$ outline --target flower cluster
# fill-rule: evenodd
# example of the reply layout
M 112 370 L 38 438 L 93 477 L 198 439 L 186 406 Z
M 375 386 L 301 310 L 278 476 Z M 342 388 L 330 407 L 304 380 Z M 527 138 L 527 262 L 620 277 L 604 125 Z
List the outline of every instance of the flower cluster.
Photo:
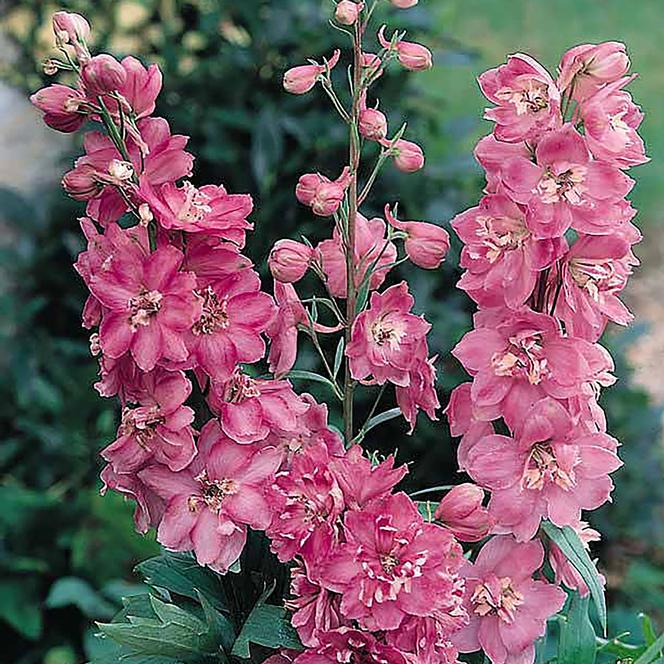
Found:
M 534 661 L 533 641 L 543 632 L 545 619 L 562 605 L 563 593 L 530 577 L 543 563 L 543 548 L 536 538 L 542 519 L 573 528 L 587 541 L 598 537 L 583 532 L 582 511 L 596 509 L 608 500 L 613 487 L 609 474 L 622 465 L 617 455 L 618 442 L 606 432 L 605 418 L 597 402 L 600 388 L 613 383 L 611 356 L 597 342 L 609 321 L 626 325 L 632 316 L 618 297 L 637 262 L 631 248 L 641 237 L 631 220 L 636 213 L 625 198 L 633 183 L 624 170 L 647 161 L 637 130 L 643 116 L 627 91 L 629 61 L 622 43 L 577 46 L 562 56 L 556 81 L 538 62 L 523 54 L 511 55 L 506 64 L 482 74 L 478 84 L 493 105 L 484 116 L 496 124 L 491 135 L 481 139 L 474 154 L 487 173 L 487 187 L 479 205 L 458 215 L 451 223 L 464 245 L 460 262 L 465 271 L 458 285 L 479 305 L 473 328 L 452 351 L 473 379 L 453 392 L 447 411 L 453 434 L 463 436 L 458 453 L 460 467 L 490 494 L 488 510 L 496 536 L 485 545 L 474 564 L 468 563 L 463 573 L 467 583 L 466 607 L 473 620 L 459 633 L 456 645 L 464 652 L 482 647 L 494 664 Z M 588 588 L 553 544 L 548 558 L 558 581 L 587 595 Z

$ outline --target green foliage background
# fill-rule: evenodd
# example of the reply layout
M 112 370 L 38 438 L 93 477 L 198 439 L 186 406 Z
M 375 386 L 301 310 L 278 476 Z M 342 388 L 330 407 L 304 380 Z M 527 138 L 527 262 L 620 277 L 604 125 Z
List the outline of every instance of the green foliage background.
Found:
M 81 244 L 75 219 L 82 210 L 57 191 L 34 192 L 49 201 L 44 214 L 13 192 L 1 191 L 0 208 L 14 240 L 2 249 L 3 282 L 0 297 L 0 632 L 1 662 L 68 664 L 85 660 L 91 620 L 106 620 L 118 609 L 120 597 L 135 592 L 132 565 L 158 551 L 152 539 L 132 534 L 131 509 L 116 496 L 99 497 L 97 451 L 114 436 L 117 414 L 112 403 L 100 399 L 92 389 L 95 371 L 78 317 L 85 293 L 70 265 Z M 59 4 L 24 0 L 0 4 L 1 25 L 20 49 L 18 62 L 0 68 L 2 77 L 27 92 L 45 83 L 37 65 L 50 46 L 49 15 L 59 7 L 85 13 L 95 25 L 99 48 L 121 56 L 132 52 L 163 66 L 166 87 L 157 112 L 168 118 L 174 131 L 191 135 L 191 149 L 198 157 L 194 178 L 198 183 L 223 182 L 231 191 L 253 193 L 257 204 L 249 252 L 264 274 L 266 252 L 278 236 L 318 238 L 327 231 L 294 200 L 293 188 L 300 173 L 316 168 L 332 176 L 343 158 L 344 131 L 321 96 L 292 97 L 281 92 L 280 79 L 287 66 L 330 52 L 344 37 L 326 26 L 332 0 L 68 0 Z M 633 92 L 647 113 L 644 132 L 653 161 L 639 170 L 635 201 L 644 233 L 659 233 L 662 196 L 658 186 L 664 167 L 658 146 L 664 147 L 664 117 L 658 109 L 663 63 L 656 27 L 664 18 L 664 5 L 657 0 L 640 0 L 637 10 L 624 0 L 514 0 L 508 6 L 500 0 L 422 0 L 416 9 L 392 15 L 395 23 L 434 48 L 437 67 L 421 76 L 391 72 L 380 84 L 381 107 L 388 112 L 392 128 L 407 118 L 409 135 L 425 146 L 428 160 L 425 172 L 407 177 L 388 169 L 373 198 L 378 213 L 384 202 L 399 200 L 404 217 L 446 223 L 458 211 L 475 203 L 482 188 L 481 174 L 470 156 L 475 139 L 489 128 L 480 118 L 484 103 L 473 80 L 479 72 L 502 61 L 506 53 L 524 49 L 554 68 L 560 53 L 576 42 L 619 39 L 628 43 L 639 78 Z M 623 442 L 624 469 L 617 474 L 615 502 L 592 517 L 606 538 L 598 550 L 608 579 L 611 631 L 638 630 L 637 610 L 646 610 L 664 619 L 664 544 L 660 417 L 643 392 L 631 387 L 623 349 L 638 338 L 638 329 L 607 335 L 606 341 L 617 356 L 619 382 L 604 398 L 612 430 Z M 456 289 L 458 248 L 456 243 L 444 268 L 433 273 L 404 268 L 394 279 L 408 277 L 416 293 L 418 307 L 434 325 L 430 346 L 441 356 L 439 384 L 443 397 L 465 377 L 448 352 L 470 326 L 471 303 Z M 415 461 L 407 486 L 419 488 L 455 481 L 454 446 L 444 423 L 422 423 L 412 438 L 398 421 L 379 429 L 366 444 L 385 453 L 397 447 L 401 461 Z M 299 368 L 315 368 L 315 356 L 304 353 Z M 75 144 L 62 163 L 63 171 L 77 150 Z

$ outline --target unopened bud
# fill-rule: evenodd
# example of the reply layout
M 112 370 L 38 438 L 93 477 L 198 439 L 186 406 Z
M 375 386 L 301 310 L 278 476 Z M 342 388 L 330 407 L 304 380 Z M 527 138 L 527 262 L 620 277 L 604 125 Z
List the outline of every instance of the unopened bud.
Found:
M 293 283 L 299 281 L 304 275 L 308 269 L 314 254 L 314 250 L 310 247 L 304 244 L 288 239 L 281 239 L 275 244 L 268 259 L 268 264 L 275 280 L 284 283 Z
M 62 180 L 63 189 L 73 198 L 77 200 L 87 201 L 97 196 L 103 186 L 99 181 L 96 169 L 90 164 L 83 163 L 75 166 L 72 170 L 65 174 Z
M 93 95 L 102 95 L 117 91 L 120 88 L 125 84 L 127 77 L 127 73 L 121 64 L 109 54 L 101 54 L 93 57 L 85 64 L 82 70 L 81 77 L 86 89 Z
M 340 57 L 340 51 L 336 49 L 327 64 L 322 65 L 314 64 L 297 66 L 290 69 L 284 74 L 283 83 L 284 89 L 292 94 L 304 94 L 310 91 L 316 84 L 320 76 L 324 74 L 327 70 L 335 67 Z
M 364 3 L 357 3 L 352 0 L 341 0 L 337 5 L 335 12 L 335 19 L 340 23 L 344 25 L 354 25 L 360 15 L 362 10 L 364 7 Z
M 309 173 L 301 176 L 298 181 L 295 192 L 298 201 L 304 205 L 311 206 L 315 194 L 320 185 L 326 182 L 329 182 L 329 179 L 317 173 Z
M 454 486 L 441 501 L 435 512 L 435 519 L 450 530 L 459 540 L 467 542 L 478 541 L 488 534 L 492 526 L 492 521 L 486 508 L 483 507 L 484 491 L 479 487 L 469 483 Z
M 323 216 L 329 216 L 336 212 L 344 198 L 346 186 L 342 183 L 334 181 L 321 184 L 318 188 L 311 203 L 312 210 L 316 215 Z
M 378 141 L 386 137 L 388 127 L 387 118 L 382 112 L 377 109 L 365 109 L 360 112 L 359 119 L 359 131 L 362 136 L 370 140 Z
M 418 0 L 391 0 L 392 5 L 398 8 L 405 9 L 413 7 L 418 4 Z
M 147 203 L 143 203 L 138 207 L 139 220 L 139 224 L 142 226 L 147 227 L 154 218 L 151 210 Z
M 79 14 L 65 11 L 57 11 L 52 18 L 52 26 L 55 37 L 61 43 L 68 43 L 85 42 L 89 37 L 91 29 L 87 20 Z
M 395 48 L 397 55 L 397 59 L 402 66 L 412 71 L 423 71 L 432 67 L 433 63 L 433 57 L 431 51 L 423 45 L 413 42 L 397 41 L 393 47 L 392 42 L 385 37 L 385 32 L 386 26 L 382 26 L 378 34 L 378 39 L 382 47 L 388 49 Z
M 388 148 L 396 167 L 402 172 L 411 173 L 419 170 L 424 166 L 425 158 L 422 149 L 416 144 L 410 141 L 401 139 L 393 143 L 383 140 L 380 144 Z

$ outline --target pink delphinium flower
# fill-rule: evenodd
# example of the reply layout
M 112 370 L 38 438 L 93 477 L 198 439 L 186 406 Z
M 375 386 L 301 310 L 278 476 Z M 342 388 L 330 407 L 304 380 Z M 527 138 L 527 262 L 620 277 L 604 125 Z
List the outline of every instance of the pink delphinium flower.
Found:
M 423 45 L 412 42 L 408 42 L 402 39 L 398 39 L 393 43 L 385 37 L 386 26 L 383 24 L 378 33 L 378 41 L 384 49 L 389 49 L 393 48 L 396 52 L 398 62 L 405 68 L 411 71 L 423 71 L 429 69 L 433 66 L 433 57 L 431 51 Z
M 125 84 L 127 76 L 125 69 L 122 66 L 114 57 L 108 54 L 100 54 L 94 56 L 85 63 L 81 71 L 81 80 L 86 91 L 90 96 L 105 95 L 115 92 Z
M 351 340 L 346 349 L 346 354 L 350 361 L 350 370 L 353 377 L 358 380 L 370 380 L 381 385 L 388 381 L 403 387 L 409 385 L 409 371 L 413 366 L 418 357 L 415 351 L 422 351 L 422 343 L 431 327 L 423 318 L 410 313 L 414 300 L 405 281 L 380 293 L 375 292 L 371 296 L 369 308 L 358 315 L 353 324 Z
M 138 59 L 132 56 L 127 56 L 121 62 L 126 74 L 126 80 L 119 90 L 122 100 L 127 103 L 137 119 L 145 118 L 153 113 L 155 109 L 156 100 L 161 90 L 162 84 L 162 74 L 157 65 L 153 64 L 146 68 Z M 117 108 L 111 98 L 108 102 L 109 110 L 117 113 Z
M 397 256 L 397 250 L 393 243 L 386 238 L 386 224 L 381 218 L 375 218 L 368 220 L 359 213 L 356 220 L 355 257 L 356 263 L 359 267 L 355 275 L 356 287 L 360 286 L 371 267 L 370 288 L 374 290 L 380 287 Z M 332 295 L 336 297 L 346 297 L 347 282 L 346 277 L 346 264 L 342 237 L 336 226 L 332 238 L 322 242 L 316 247 L 321 259 L 321 265 L 326 277 L 326 285 Z
M 43 113 L 43 120 L 50 127 L 58 131 L 69 133 L 77 131 L 85 122 L 88 114 L 85 106 L 86 98 L 82 91 L 65 85 L 54 84 L 39 90 L 30 97 L 30 101 Z
M 616 453 L 618 444 L 616 440 L 604 433 L 591 434 L 578 430 L 569 414 L 560 403 L 548 397 L 537 402 L 523 414 L 522 424 L 515 430 L 515 438 L 499 435 L 490 435 L 480 440 L 469 452 L 466 471 L 478 484 L 492 490 L 489 511 L 498 526 L 509 529 L 520 541 L 528 540 L 536 534 L 541 519 L 549 519 L 558 526 L 573 525 L 579 521 L 582 510 L 596 509 L 608 500 L 614 486 L 608 474 L 619 468 L 621 463 Z
M 611 208 L 625 197 L 634 184 L 633 180 L 616 167 L 606 162 L 592 160 L 584 139 L 570 123 L 560 129 L 547 133 L 539 142 L 535 151 L 536 163 L 522 157 L 513 158 L 504 165 L 501 172 L 501 179 L 509 197 L 517 203 L 527 205 L 531 213 L 528 218 L 530 229 L 536 237 L 560 237 L 570 226 L 579 231 L 597 233 L 596 226 L 586 219 L 601 216 L 613 218 L 618 215 Z
M 408 372 L 408 384 L 404 387 L 397 385 L 395 390 L 396 400 L 403 416 L 410 425 L 410 434 L 414 430 L 419 410 L 423 410 L 432 421 L 438 420 L 436 412 L 440 405 L 436 388 L 436 372 L 435 363 L 438 357 L 427 358 L 428 349 L 426 345 L 426 341 L 422 340 L 420 349 L 414 352 L 416 360 Z
M 378 108 L 368 108 L 366 100 L 366 92 L 361 95 L 360 104 L 361 109 L 358 120 L 358 130 L 361 136 L 369 140 L 376 141 L 380 141 L 386 137 L 388 129 L 388 123 L 385 114 L 378 110 Z
M 240 445 L 224 436 L 217 422 L 211 420 L 202 430 L 197 457 L 188 468 L 176 474 L 161 465 L 150 466 L 139 473 L 140 478 L 166 501 L 166 508 L 158 530 L 158 540 L 168 548 L 179 551 L 193 549 L 200 564 L 209 566 L 223 573 L 237 560 L 244 546 L 247 526 L 258 529 L 266 529 L 271 517 L 271 509 L 265 497 L 265 488 L 272 480 L 281 462 L 282 453 L 270 446 L 259 450 L 252 446 Z
M 413 502 L 403 492 L 369 504 L 363 510 L 346 512 L 344 523 L 345 542 L 332 553 L 322 571 L 322 582 L 325 587 L 342 594 L 341 610 L 345 616 L 372 630 L 397 629 L 408 616 L 427 616 L 436 611 L 452 612 L 457 610 L 460 603 L 457 572 L 462 561 L 462 551 L 450 533 L 436 525 L 424 522 Z
M 452 636 L 452 640 L 461 652 L 472 652 L 482 648 L 493 664 L 533 664 L 535 655 L 534 642 L 545 633 L 547 619 L 561 609 L 565 601 L 565 593 L 555 586 L 544 581 L 532 580 L 532 575 L 543 563 L 544 553 L 541 543 L 537 541 L 519 544 L 511 536 L 493 537 L 481 550 L 474 564 L 465 561 L 461 573 L 466 582 L 465 604 L 470 618 L 470 623 Z
M 503 167 L 513 158 L 520 157 L 531 160 L 534 150 L 526 142 L 510 143 L 498 140 L 491 134 L 479 140 L 473 152 L 475 158 L 485 171 L 487 185 L 484 190 L 488 193 L 499 193 L 502 188 L 501 175 Z
M 511 308 L 517 308 L 524 304 L 533 292 L 538 275 L 562 255 L 567 245 L 563 238 L 541 239 L 534 238 L 526 223 L 527 212 L 504 195 L 491 193 L 481 200 L 479 206 L 465 211 L 452 220 L 452 226 L 464 244 L 460 264 L 466 271 L 457 285 L 482 306 L 498 306 L 504 303 Z
M 444 614 L 438 615 L 434 612 L 430 617 L 409 617 L 404 620 L 399 629 L 387 632 L 385 637 L 387 642 L 394 646 L 404 654 L 407 662 L 414 664 L 460 664 L 458 657 L 458 651 L 449 640 L 451 635 L 467 622 L 467 616 L 464 607 L 459 605 L 458 616 L 449 616 Z M 458 590 L 460 595 L 464 592 L 461 584 Z
M 340 0 L 336 6 L 335 13 L 335 19 L 340 23 L 344 25 L 353 25 L 358 19 L 364 7 L 364 2 L 356 2 L 353 0 Z
M 288 239 L 281 239 L 276 242 L 271 251 L 268 259 L 268 263 L 271 273 L 275 280 L 285 283 L 294 283 L 303 278 L 310 266 L 315 254 L 314 250 L 308 245 Z
M 483 73 L 478 79 L 480 87 L 485 96 L 497 106 L 486 110 L 484 117 L 497 123 L 494 132 L 495 136 L 499 141 L 514 142 L 536 139 L 545 131 L 559 127 L 562 121 L 560 110 L 560 93 L 549 73 L 541 65 L 528 55 L 516 54 L 509 57 L 507 63 Z
M 180 471 L 189 464 L 196 454 L 193 429 L 194 411 L 183 404 L 191 393 L 191 383 L 182 372 L 169 372 L 158 369 L 148 374 L 142 374 L 138 380 L 138 385 L 133 389 L 135 406 L 125 406 L 122 412 L 122 420 L 118 430 L 118 438 L 100 453 L 118 472 L 138 470 L 149 458 L 164 464 L 174 471 Z
M 423 168 L 425 163 L 425 159 L 423 151 L 421 147 L 415 143 L 404 139 L 400 139 L 395 141 L 385 138 L 378 142 L 387 150 L 393 161 L 397 169 L 405 173 L 413 173 Z
M 304 94 L 310 91 L 315 85 L 321 76 L 336 66 L 340 57 L 340 52 L 337 48 L 333 53 L 330 59 L 325 61 L 324 65 L 313 64 L 297 66 L 292 68 L 285 72 L 283 79 L 283 86 L 285 90 L 293 94 Z
M 436 509 L 434 515 L 436 521 L 450 530 L 458 540 L 466 542 L 473 542 L 478 541 L 487 536 L 493 523 L 487 509 L 483 507 L 484 491 L 476 485 L 465 483 L 453 487 L 443 498 Z

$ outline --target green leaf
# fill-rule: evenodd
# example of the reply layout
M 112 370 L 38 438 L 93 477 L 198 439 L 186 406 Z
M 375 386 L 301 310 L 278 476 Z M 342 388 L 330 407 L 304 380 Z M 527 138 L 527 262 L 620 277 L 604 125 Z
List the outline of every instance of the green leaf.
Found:
M 287 377 L 290 378 L 305 380 L 322 383 L 328 386 L 334 393 L 338 395 L 338 388 L 327 378 L 319 374 L 313 372 L 302 370 L 294 370 L 289 372 Z
M 59 608 L 72 605 L 80 609 L 83 614 L 90 618 L 103 619 L 110 619 L 117 611 L 117 607 L 103 597 L 85 580 L 74 577 L 64 577 L 57 580 L 51 587 L 45 603 L 48 608 Z
M 651 664 L 655 662 L 660 662 L 660 654 L 664 646 L 664 632 L 648 647 L 642 655 L 635 660 L 633 664 Z
M 645 613 L 640 613 L 639 617 L 641 621 L 643 635 L 645 640 L 646 646 L 652 645 L 656 640 L 657 636 L 653 626 L 651 618 Z
M 371 418 L 367 423 L 366 427 L 363 428 L 363 432 L 365 433 L 385 422 L 389 421 L 398 417 L 401 416 L 401 409 L 397 407 L 384 412 L 377 415 Z
M 575 531 L 570 527 L 559 528 L 549 521 L 544 520 L 542 524 L 542 528 L 549 538 L 560 548 L 562 552 L 579 573 L 588 586 L 594 603 L 596 607 L 601 626 L 605 635 L 607 630 L 607 615 L 606 604 L 603 586 L 596 568 L 582 542 Z
M 434 518 L 434 514 L 436 509 L 436 504 L 429 501 L 415 501 L 419 512 L 422 516 L 427 522 L 432 522 Z
M 335 354 L 334 364 L 333 369 L 333 374 L 336 379 L 342 363 L 343 359 L 345 344 L 345 340 L 343 335 L 339 340 Z
M 571 597 L 566 614 L 562 616 L 559 622 L 558 659 L 558 664 L 594 664 L 596 657 L 596 636 L 588 614 L 589 603 L 590 597 L 581 598 L 578 592 L 574 592 Z
M 0 619 L 8 623 L 25 638 L 35 640 L 41 635 L 43 627 L 39 596 L 34 583 L 29 579 L 15 579 L 0 579 Z
M 231 654 L 244 659 L 250 659 L 250 644 L 254 644 L 275 649 L 281 648 L 302 649 L 302 645 L 296 631 L 290 621 L 289 615 L 285 608 L 266 604 L 258 603 L 247 618 L 235 642 Z

